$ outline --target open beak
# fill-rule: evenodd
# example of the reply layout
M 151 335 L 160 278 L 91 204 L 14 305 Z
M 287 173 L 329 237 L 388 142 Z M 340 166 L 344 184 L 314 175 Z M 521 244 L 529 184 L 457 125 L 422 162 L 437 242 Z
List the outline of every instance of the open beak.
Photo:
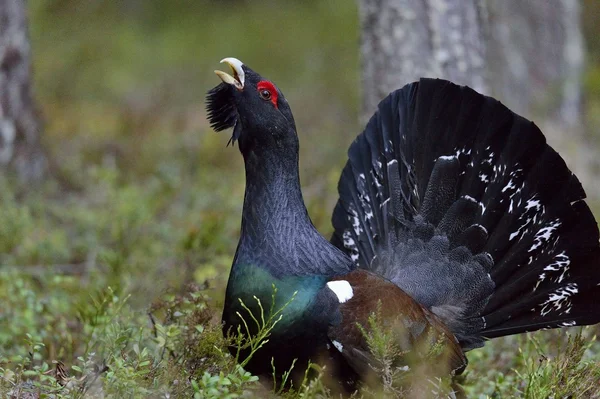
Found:
M 232 85 L 236 88 L 241 91 L 244 87 L 244 83 L 245 75 L 242 67 L 243 63 L 239 60 L 235 58 L 230 57 L 222 60 L 221 59 L 221 63 L 227 63 L 230 67 L 232 71 L 233 76 L 225 72 L 218 70 L 214 71 L 224 83 Z

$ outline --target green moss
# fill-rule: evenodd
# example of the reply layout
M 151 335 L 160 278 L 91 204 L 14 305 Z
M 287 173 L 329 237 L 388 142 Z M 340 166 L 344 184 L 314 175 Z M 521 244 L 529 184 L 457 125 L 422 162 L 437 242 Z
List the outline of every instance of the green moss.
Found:
M 43 139 L 52 160 L 52 176 L 40 187 L 28 190 L 6 177 L 0 179 L 0 397 L 30 391 L 67 399 L 93 395 L 111 398 L 160 396 L 169 393 L 172 397 L 249 396 L 265 397 L 269 392 L 236 366 L 221 332 L 220 322 L 224 291 L 239 232 L 244 185 L 243 163 L 236 148 L 225 148 L 228 136 L 211 132 L 204 117 L 204 93 L 219 81 L 212 72 L 221 58 L 235 55 L 280 85 L 295 112 L 301 140 L 301 172 L 305 199 L 316 226 L 329 235 L 331 211 L 337 198 L 335 189 L 349 143 L 359 131 L 356 121 L 359 98 L 358 15 L 354 1 L 157 1 L 98 2 L 31 0 L 29 4 L 35 80 L 34 91 L 47 124 Z M 538 348 L 527 344 L 528 337 L 496 340 L 471 353 L 464 386 L 471 397 L 508 397 L 542 391 L 543 386 L 583 390 L 598 368 L 599 345 L 589 347 L 580 361 L 572 354 L 567 362 L 556 356 L 555 345 L 564 341 L 560 333 L 538 333 Z M 599 81 L 593 58 L 586 81 L 590 126 L 595 126 Z M 322 380 L 314 379 L 283 396 L 290 397 L 328 397 Z M 567 375 L 573 386 L 550 377 L 559 372 Z M 54 376 L 63 363 L 66 377 Z M 586 29 L 594 28 L 594 20 L 587 17 Z M 542 359 L 540 370 L 531 367 Z M 595 330 L 587 329 L 587 342 Z

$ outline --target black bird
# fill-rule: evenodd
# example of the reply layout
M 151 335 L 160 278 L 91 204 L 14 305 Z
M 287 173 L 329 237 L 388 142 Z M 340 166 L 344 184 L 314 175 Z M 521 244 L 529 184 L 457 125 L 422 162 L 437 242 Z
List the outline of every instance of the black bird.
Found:
M 256 296 L 266 310 L 283 306 L 295 295 L 271 333 L 268 343 L 256 353 L 247 367 L 252 373 L 272 375 L 272 357 L 278 373 L 288 370 L 295 358 L 299 369 L 310 360 L 329 362 L 333 374 L 351 388 L 377 365 L 361 327 L 369 327 L 369 316 L 378 312 L 404 354 L 433 338 L 444 344 L 446 361 L 437 365 L 447 373 L 460 373 L 466 365 L 465 351 L 482 346 L 487 339 L 543 329 L 600 323 L 600 255 L 598 226 L 587 204 L 581 183 L 535 125 L 491 98 L 444 80 L 424 78 L 392 93 L 382 101 L 364 130 L 351 145 L 339 183 L 339 200 L 331 217 L 335 231 L 329 242 L 314 228 L 304 204 L 299 179 L 298 157 L 299 141 L 292 112 L 280 89 L 235 58 L 226 58 L 233 75 L 215 70 L 223 82 L 208 93 L 207 107 L 210 124 L 216 131 L 233 128 L 232 142 L 237 141 L 245 162 L 246 185 L 240 238 L 229 279 L 223 315 L 224 331 L 236 331 L 245 316 L 252 334 L 256 330 L 240 300 L 256 315 L 261 315 Z M 273 284 L 278 289 L 272 304 Z

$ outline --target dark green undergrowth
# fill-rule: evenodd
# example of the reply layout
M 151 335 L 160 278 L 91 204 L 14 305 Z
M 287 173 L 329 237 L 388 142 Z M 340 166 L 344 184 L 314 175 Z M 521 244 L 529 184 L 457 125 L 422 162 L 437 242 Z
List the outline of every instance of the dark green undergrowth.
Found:
M 236 56 L 274 80 L 281 87 L 294 110 L 301 140 L 301 167 L 304 196 L 315 225 L 327 236 L 331 231 L 329 220 L 336 199 L 335 186 L 345 159 L 346 148 L 358 132 L 358 34 L 356 5 L 345 1 L 177 2 L 35 0 L 29 2 L 36 94 L 46 120 L 45 143 L 51 159 L 51 176 L 38 187 L 24 187 L 6 175 L 0 178 L 0 397 L 32 398 L 263 397 L 331 397 L 320 378 L 308 380 L 287 393 L 269 383 L 263 385 L 239 366 L 227 348 L 236 338 L 223 338 L 220 320 L 225 285 L 237 241 L 244 188 L 243 164 L 236 148 L 225 148 L 228 135 L 211 133 L 204 116 L 203 94 L 218 81 L 212 72 L 222 57 Z M 595 341 L 596 328 L 539 333 L 496 340 L 469 353 L 470 365 L 458 381 L 469 398 L 598 397 L 600 346 Z M 370 334 L 372 346 L 386 368 L 383 391 L 369 389 L 360 394 L 367 398 L 398 393 L 392 381 L 403 374 L 391 360 L 397 353 L 384 334 Z
M 148 308 L 140 309 L 131 300 L 131 296 L 110 287 L 80 292 L 80 277 L 54 275 L 42 280 L 14 270 L 0 274 L 0 300 L 3 304 L 0 322 L 0 394 L 4 397 L 24 397 L 26 393 L 55 398 L 107 397 L 194 397 L 201 398 L 282 396 L 287 397 L 332 397 L 320 379 L 308 379 L 288 393 L 281 390 L 281 385 L 259 384 L 258 379 L 242 369 L 246 359 L 230 355 L 227 346 L 233 344 L 260 349 L 261 340 L 246 341 L 236 336 L 224 339 L 218 319 L 219 314 L 206 286 L 188 285 L 178 292 L 163 292 Z M 594 330 L 590 328 L 569 333 L 555 332 L 531 334 L 494 341 L 482 349 L 471 352 L 468 372 L 455 380 L 468 397 L 497 398 L 600 397 L 600 365 L 597 359 L 600 348 L 592 334 Z M 415 379 L 393 361 L 399 354 L 385 329 L 379 328 L 374 317 L 364 330 L 375 357 L 383 366 L 380 371 L 382 391 L 366 388 L 358 397 L 394 397 L 400 393 L 405 397 L 425 397 L 431 384 L 422 373 Z M 258 323 L 261 339 L 268 339 L 271 326 L 279 320 L 279 310 L 267 309 L 263 317 L 245 316 L 247 323 Z M 450 381 L 431 380 L 439 384 L 438 392 L 450 392 Z M 397 382 L 405 386 L 408 377 L 422 390 L 398 388 Z M 441 349 L 434 346 L 427 356 L 437 357 Z

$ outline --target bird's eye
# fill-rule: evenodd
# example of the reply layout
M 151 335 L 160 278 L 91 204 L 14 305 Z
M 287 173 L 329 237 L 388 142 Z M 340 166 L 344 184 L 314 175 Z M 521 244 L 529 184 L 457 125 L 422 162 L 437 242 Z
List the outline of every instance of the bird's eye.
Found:
M 267 101 L 271 99 L 271 93 L 269 90 L 265 89 L 259 91 L 259 94 L 262 99 Z
M 275 86 L 269 81 L 264 80 L 257 83 L 257 90 L 260 98 L 266 101 L 270 101 L 277 110 L 278 106 L 278 92 Z

